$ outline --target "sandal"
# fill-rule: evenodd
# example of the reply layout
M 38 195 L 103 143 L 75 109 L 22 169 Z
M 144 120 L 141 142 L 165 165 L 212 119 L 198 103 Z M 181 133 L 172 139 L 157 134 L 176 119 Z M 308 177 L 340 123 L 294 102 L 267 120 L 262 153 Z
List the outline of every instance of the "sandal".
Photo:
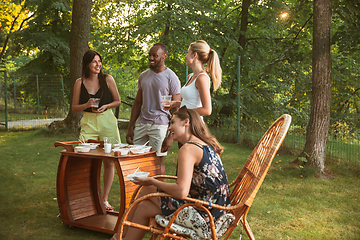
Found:
M 111 206 L 108 201 L 104 201 L 104 205 L 105 205 L 107 211 L 110 211 L 114 209 L 115 208 Z

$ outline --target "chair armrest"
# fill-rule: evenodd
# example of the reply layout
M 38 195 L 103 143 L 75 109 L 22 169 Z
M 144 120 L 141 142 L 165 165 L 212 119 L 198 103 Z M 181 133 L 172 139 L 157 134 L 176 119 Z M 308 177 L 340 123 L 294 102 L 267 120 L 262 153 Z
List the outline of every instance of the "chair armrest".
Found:
M 156 179 L 158 180 L 159 179 L 177 179 L 177 176 L 165 175 L 156 175 L 152 177 Z
M 199 208 L 206 212 L 210 220 L 210 225 L 211 231 L 213 235 L 216 235 L 214 219 L 211 213 L 207 207 L 211 205 L 212 208 L 216 208 L 228 211 L 230 207 L 226 207 L 219 205 L 215 204 L 209 204 L 209 202 L 207 202 L 197 199 L 186 197 L 182 199 L 188 201 L 188 203 L 186 203 L 181 206 L 177 209 L 176 209 L 171 218 L 166 228 L 165 228 L 167 233 L 168 232 L 172 224 L 181 210 L 187 207 L 192 206 Z M 150 198 L 159 197 L 172 197 L 172 195 L 165 193 L 151 193 L 137 199 L 129 205 L 129 207 L 123 217 L 122 221 L 127 223 L 125 224 L 131 224 L 127 220 L 128 215 L 131 210 L 138 204 L 142 201 Z
M 231 211 L 231 210 L 235 209 L 235 208 L 231 206 L 227 207 L 213 203 L 209 204 L 209 202 L 193 198 L 187 197 L 186 197 L 181 200 L 189 201 L 188 206 L 192 206 L 201 207 L 201 206 L 208 207 L 210 204 L 212 208 L 215 208 L 227 211 Z M 148 194 L 134 201 L 133 204 L 138 204 L 138 202 L 142 201 L 149 198 L 156 197 L 173 197 L 173 196 L 167 193 L 151 193 L 153 194 Z

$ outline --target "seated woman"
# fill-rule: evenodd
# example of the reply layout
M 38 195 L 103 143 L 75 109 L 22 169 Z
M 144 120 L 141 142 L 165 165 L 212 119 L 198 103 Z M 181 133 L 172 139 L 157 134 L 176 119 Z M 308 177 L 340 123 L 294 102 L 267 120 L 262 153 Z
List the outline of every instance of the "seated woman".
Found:
M 175 183 L 163 182 L 150 177 L 136 177 L 137 183 L 144 186 L 141 190 L 138 197 L 157 192 L 166 192 L 175 198 L 164 197 L 152 198 L 142 201 L 129 215 L 128 220 L 139 224 L 146 225 L 149 223 L 149 219 L 159 214 L 164 215 L 170 215 L 180 206 L 186 202 L 182 199 L 187 196 L 209 202 L 224 206 L 230 205 L 230 194 L 227 177 L 219 155 L 222 153 L 223 149 L 218 142 L 210 133 L 197 112 L 184 106 L 174 113 L 170 123 L 169 132 L 173 135 L 173 139 L 183 144 L 178 153 L 177 179 Z M 126 227 L 124 234 L 126 240 L 142 239 L 146 232 L 136 228 Z M 221 210 L 209 208 L 210 211 L 215 221 L 225 213 Z M 210 221 L 205 212 L 199 211 L 206 221 Z

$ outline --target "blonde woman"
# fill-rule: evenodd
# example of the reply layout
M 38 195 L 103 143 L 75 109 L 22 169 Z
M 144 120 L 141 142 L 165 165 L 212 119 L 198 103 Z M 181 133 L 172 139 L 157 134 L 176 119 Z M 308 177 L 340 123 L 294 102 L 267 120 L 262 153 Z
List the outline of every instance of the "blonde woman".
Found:
M 189 109 L 194 109 L 201 117 L 210 115 L 212 111 L 212 107 L 210 91 L 211 83 L 209 75 L 211 76 L 214 92 L 220 87 L 222 78 L 222 71 L 218 55 L 204 40 L 198 40 L 198 41 L 191 43 L 188 49 L 186 57 L 186 65 L 192 69 L 193 73 L 190 74 L 185 84 L 181 89 L 181 93 L 182 101 L 172 101 L 172 107 L 180 107 L 185 106 Z M 168 151 L 172 144 L 172 138 L 170 134 L 164 141 L 162 147 L 162 151 Z

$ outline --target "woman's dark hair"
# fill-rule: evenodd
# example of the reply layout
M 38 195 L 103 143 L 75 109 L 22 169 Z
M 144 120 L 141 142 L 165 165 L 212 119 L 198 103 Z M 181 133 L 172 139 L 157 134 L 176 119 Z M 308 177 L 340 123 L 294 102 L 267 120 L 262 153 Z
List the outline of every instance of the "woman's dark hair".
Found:
M 189 119 L 190 123 L 190 132 L 196 137 L 200 139 L 204 142 L 211 146 L 219 155 L 223 152 L 223 148 L 219 143 L 215 137 L 210 133 L 207 127 L 203 121 L 200 116 L 195 110 L 191 109 L 187 109 L 185 105 L 177 111 L 173 113 L 173 115 L 178 117 L 182 120 Z
M 82 61 L 82 77 L 88 78 L 90 75 L 89 65 L 92 61 L 96 55 L 99 56 L 101 62 L 102 62 L 102 58 L 100 54 L 97 52 L 93 50 L 89 50 L 84 53 Z M 101 90 L 103 90 L 105 86 L 106 82 L 106 78 L 107 74 L 103 73 L 101 68 L 100 70 L 100 74 L 99 72 L 98 77 L 100 85 Z

